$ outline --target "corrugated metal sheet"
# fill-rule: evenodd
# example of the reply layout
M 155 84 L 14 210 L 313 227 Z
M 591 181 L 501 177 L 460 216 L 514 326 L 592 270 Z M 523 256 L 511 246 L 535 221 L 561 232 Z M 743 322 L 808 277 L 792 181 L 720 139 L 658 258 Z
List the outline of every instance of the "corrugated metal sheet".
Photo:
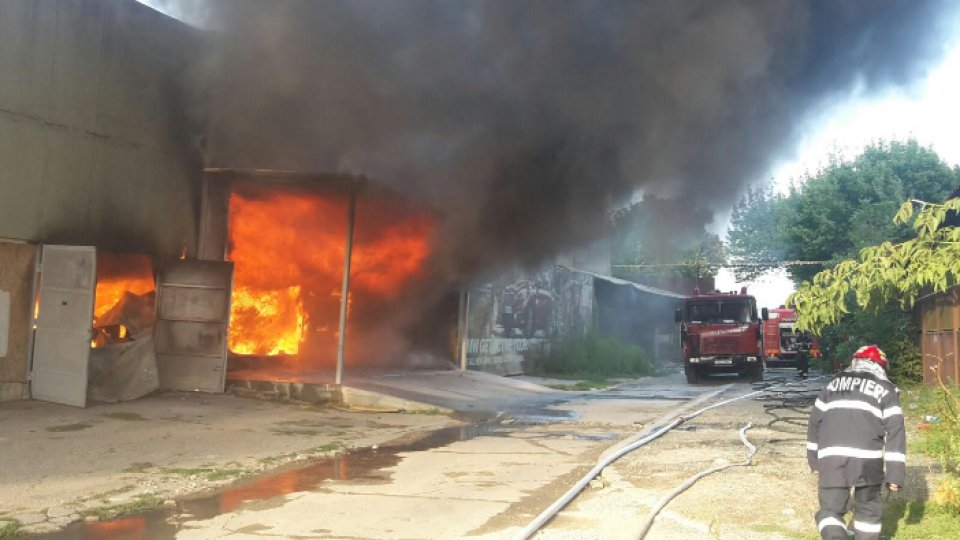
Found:
M 944 382 L 956 384 L 960 379 L 960 306 L 960 287 L 954 287 L 946 292 L 924 297 L 918 303 L 918 310 L 922 330 L 920 342 L 923 366 L 923 379 L 926 384 L 938 384 L 938 373 Z

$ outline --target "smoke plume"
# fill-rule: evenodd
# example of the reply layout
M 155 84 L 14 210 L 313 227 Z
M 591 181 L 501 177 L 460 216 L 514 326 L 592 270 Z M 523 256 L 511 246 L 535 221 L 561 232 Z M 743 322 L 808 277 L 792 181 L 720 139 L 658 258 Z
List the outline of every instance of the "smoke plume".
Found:
M 804 117 L 855 89 L 868 91 L 908 85 L 942 54 L 946 1 L 771 0 L 755 1 L 477 0 L 334 1 L 230 0 L 211 4 L 208 23 L 215 31 L 198 75 L 208 166 L 361 173 L 427 205 L 441 216 L 433 272 L 453 282 L 511 263 L 536 263 L 606 232 L 609 208 L 640 191 L 689 201 L 689 208 L 726 209 L 747 184 L 761 179 L 778 158 L 791 151 Z

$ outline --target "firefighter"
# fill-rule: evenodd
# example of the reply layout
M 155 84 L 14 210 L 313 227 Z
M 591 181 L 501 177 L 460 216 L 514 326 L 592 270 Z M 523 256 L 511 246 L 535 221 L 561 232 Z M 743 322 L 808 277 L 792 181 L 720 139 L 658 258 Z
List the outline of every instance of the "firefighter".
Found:
M 855 501 L 853 532 L 856 540 L 874 540 L 880 538 L 883 505 L 881 486 L 886 483 L 890 492 L 898 492 L 905 479 L 905 439 L 904 424 L 897 387 L 888 380 L 886 373 L 888 362 L 884 353 L 876 345 L 867 345 L 856 351 L 849 367 L 834 378 L 821 391 L 811 411 L 808 427 L 807 452 L 809 465 L 819 476 L 818 494 L 820 506 L 816 519 L 821 538 L 825 540 L 845 540 L 848 536 L 844 518 L 852 487 Z

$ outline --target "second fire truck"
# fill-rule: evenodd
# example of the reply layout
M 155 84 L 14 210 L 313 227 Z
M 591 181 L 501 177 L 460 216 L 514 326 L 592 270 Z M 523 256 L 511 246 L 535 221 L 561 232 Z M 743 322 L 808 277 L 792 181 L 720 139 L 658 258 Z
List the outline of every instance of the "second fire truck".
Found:
M 795 310 L 782 306 L 778 308 L 769 310 L 769 317 L 764 322 L 764 351 L 767 367 L 796 367 L 800 375 L 806 375 L 809 368 L 809 358 L 818 358 L 822 355 L 817 341 L 810 333 L 795 331 L 796 318 Z

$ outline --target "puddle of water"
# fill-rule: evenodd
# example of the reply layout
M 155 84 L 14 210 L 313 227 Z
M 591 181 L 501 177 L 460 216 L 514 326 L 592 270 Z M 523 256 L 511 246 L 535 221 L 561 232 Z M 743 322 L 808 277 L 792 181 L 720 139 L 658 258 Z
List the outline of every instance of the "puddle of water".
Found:
M 32 537 L 59 540 L 157 540 L 173 538 L 184 522 L 209 519 L 221 514 L 231 512 L 243 506 L 282 504 L 277 498 L 289 493 L 314 489 L 327 481 L 388 482 L 390 474 L 383 470 L 401 463 L 400 453 L 428 450 L 486 435 L 497 435 L 499 427 L 482 424 L 472 424 L 466 426 L 441 429 L 411 440 L 403 440 L 381 446 L 377 449 L 365 448 L 354 450 L 341 455 L 316 461 L 306 466 L 239 482 L 215 494 L 178 501 L 176 508 L 163 509 L 103 522 L 75 523 L 60 532 Z

